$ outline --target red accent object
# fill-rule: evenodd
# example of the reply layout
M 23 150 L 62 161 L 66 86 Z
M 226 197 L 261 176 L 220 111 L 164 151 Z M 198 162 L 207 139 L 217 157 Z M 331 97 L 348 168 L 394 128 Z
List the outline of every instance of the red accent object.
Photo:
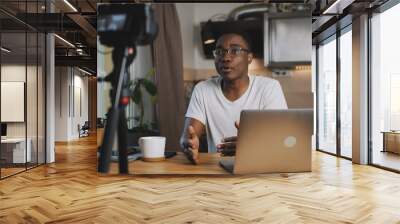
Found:
M 122 97 L 120 101 L 121 104 L 124 105 L 128 105 L 129 103 L 129 97 L 127 96 L 123 97 Z
M 128 48 L 128 53 L 129 55 L 134 53 L 134 48 Z

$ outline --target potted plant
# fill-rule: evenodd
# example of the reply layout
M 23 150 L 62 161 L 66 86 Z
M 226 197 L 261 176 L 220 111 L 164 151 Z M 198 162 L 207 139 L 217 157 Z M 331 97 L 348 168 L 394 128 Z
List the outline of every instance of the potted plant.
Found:
M 145 122 L 144 121 L 144 117 L 145 111 L 143 99 L 144 97 L 144 93 L 147 92 L 150 96 L 151 102 L 155 103 L 157 99 L 157 89 L 156 85 L 152 82 L 150 78 L 155 74 L 154 68 L 151 68 L 144 78 L 140 78 L 133 80 L 129 83 L 132 102 L 137 105 L 140 112 L 139 116 L 133 118 L 137 124 L 132 128 L 128 130 L 128 146 L 138 146 L 138 138 L 145 136 L 156 136 L 160 134 L 157 128 L 157 124 L 154 122 L 150 124 Z

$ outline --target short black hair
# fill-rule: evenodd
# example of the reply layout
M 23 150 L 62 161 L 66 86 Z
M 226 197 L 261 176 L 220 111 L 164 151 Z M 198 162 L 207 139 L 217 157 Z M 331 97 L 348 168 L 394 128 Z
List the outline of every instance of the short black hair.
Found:
M 219 36 L 218 41 L 222 36 L 229 35 L 236 35 L 241 36 L 246 43 L 248 47 L 248 50 L 251 52 L 253 52 L 251 39 L 249 35 L 245 32 L 241 31 L 229 31 L 224 33 Z

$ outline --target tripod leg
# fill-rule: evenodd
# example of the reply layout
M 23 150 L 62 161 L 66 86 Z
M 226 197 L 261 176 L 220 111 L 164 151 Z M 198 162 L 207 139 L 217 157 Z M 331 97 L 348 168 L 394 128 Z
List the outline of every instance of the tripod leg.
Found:
M 128 157 L 127 148 L 127 131 L 128 131 L 126 118 L 125 116 L 125 112 L 122 108 L 119 111 L 120 115 L 119 113 L 118 137 L 118 141 L 119 161 L 119 172 L 122 174 L 127 174 L 129 173 L 128 168 L 128 162 L 127 155 Z
M 128 80 L 125 79 L 126 65 L 128 59 L 133 60 L 135 54 L 129 54 L 129 48 L 114 48 L 113 53 L 113 60 L 115 68 L 110 79 L 112 85 L 112 89 L 110 92 L 110 96 L 113 101 L 112 107 L 109 111 L 109 114 L 103 140 L 100 151 L 100 156 L 98 162 L 98 171 L 106 174 L 109 170 L 109 166 L 111 157 L 111 152 L 113 145 L 115 134 L 118 128 L 118 134 L 122 137 L 118 137 L 119 151 L 119 167 L 120 173 L 128 173 L 127 150 L 127 126 L 124 111 L 120 104 L 121 96 L 126 89 L 126 85 L 123 84 Z M 121 114 L 121 119 L 118 118 Z
M 98 161 L 98 172 L 104 173 L 108 173 L 109 171 L 109 166 L 111 158 L 111 153 L 117 128 L 119 118 L 119 110 L 113 107 L 109 110 L 107 118 L 107 122 L 104 135 L 103 142 L 100 149 L 100 155 Z

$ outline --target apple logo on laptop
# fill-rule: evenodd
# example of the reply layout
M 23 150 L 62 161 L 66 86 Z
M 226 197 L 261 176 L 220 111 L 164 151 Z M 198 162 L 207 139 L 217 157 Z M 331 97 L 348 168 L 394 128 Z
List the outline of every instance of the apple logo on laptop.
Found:
M 296 137 L 292 136 L 289 136 L 285 138 L 283 144 L 284 142 L 284 145 L 285 147 L 290 148 L 294 147 L 296 145 L 297 141 Z

